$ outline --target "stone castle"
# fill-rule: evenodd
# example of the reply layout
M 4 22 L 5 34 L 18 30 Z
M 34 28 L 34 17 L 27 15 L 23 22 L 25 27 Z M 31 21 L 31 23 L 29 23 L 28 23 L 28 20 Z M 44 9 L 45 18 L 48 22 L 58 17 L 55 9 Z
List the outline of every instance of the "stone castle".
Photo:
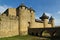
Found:
M 49 28 L 54 27 L 54 19 L 51 15 L 50 19 L 47 18 L 50 18 L 46 15 L 45 14 L 44 12 L 43 15 L 39 18 L 42 20 L 35 19 L 35 10 L 34 10 L 31 8 L 29 8 L 23 4 L 22 3 L 19 7 L 15 8 L 9 8 L 4 12 L 0 15 L 0 38 L 3 37 L 8 37 L 18 35 L 28 35 L 28 29 L 31 28 Z

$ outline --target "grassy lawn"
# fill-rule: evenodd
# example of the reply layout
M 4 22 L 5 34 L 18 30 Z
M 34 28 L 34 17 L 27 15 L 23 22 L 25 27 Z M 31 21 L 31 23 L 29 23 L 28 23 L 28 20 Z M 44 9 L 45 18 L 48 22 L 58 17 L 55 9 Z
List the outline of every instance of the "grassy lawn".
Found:
M 40 37 L 31 36 L 27 35 L 28 36 L 18 36 L 10 37 L 0 38 L 0 40 L 41 40 Z

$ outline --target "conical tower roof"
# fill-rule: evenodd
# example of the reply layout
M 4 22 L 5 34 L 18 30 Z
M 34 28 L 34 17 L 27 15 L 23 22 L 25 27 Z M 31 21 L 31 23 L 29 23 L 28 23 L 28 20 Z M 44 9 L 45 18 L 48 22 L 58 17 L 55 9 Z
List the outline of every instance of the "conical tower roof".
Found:
M 53 20 L 55 19 L 51 16 L 49 20 Z
M 48 19 L 50 17 L 48 16 L 44 13 L 43 14 L 40 18 L 41 19 Z

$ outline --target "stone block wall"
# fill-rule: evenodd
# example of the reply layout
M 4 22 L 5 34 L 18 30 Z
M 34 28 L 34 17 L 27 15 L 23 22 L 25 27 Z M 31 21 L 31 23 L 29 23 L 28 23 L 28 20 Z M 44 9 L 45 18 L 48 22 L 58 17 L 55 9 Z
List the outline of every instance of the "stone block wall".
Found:
M 5 11 L 1 16 L 0 14 L 0 38 L 3 37 L 7 37 L 19 35 L 28 35 L 28 28 L 52 28 L 50 27 L 54 26 L 54 19 L 52 23 L 48 24 L 48 19 L 43 19 L 45 20 L 41 23 L 42 22 L 35 22 L 35 11 L 31 8 L 27 8 L 26 6 L 22 5 L 17 8 L 10 8 Z
M 1 18 L 0 23 L 0 38 L 3 37 L 7 37 L 12 36 L 19 35 L 18 28 L 18 18 L 17 17 L 5 16 L 0 16 L 0 20 Z
M 33 27 L 31 28 L 44 28 L 44 24 L 43 23 L 35 22 Z

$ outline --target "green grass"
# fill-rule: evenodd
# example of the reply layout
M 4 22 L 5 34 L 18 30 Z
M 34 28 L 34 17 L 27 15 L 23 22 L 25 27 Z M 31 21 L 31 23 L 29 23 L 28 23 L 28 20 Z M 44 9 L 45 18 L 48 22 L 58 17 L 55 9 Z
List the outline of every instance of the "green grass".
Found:
M 31 36 L 27 35 L 28 36 L 18 36 L 10 37 L 0 38 L 0 40 L 41 40 L 40 37 Z

